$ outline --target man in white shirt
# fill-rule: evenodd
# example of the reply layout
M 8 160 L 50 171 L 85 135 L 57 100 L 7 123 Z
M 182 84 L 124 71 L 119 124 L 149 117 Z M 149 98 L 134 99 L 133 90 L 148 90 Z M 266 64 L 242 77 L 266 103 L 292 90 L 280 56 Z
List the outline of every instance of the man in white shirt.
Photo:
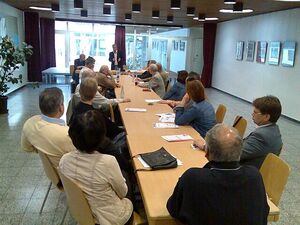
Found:
M 68 134 L 68 126 L 66 126 L 64 120 L 59 118 L 64 114 L 64 99 L 62 91 L 58 88 L 54 87 L 52 88 L 47 88 L 40 93 L 39 100 L 39 105 L 42 115 L 37 115 L 32 117 L 26 121 L 23 127 L 21 139 L 21 145 L 22 149 L 28 152 L 37 152 L 37 150 L 41 151 L 47 154 L 51 162 L 55 168 L 58 166 L 60 158 L 66 153 L 76 150 Z
M 122 71 L 123 69 L 123 54 L 122 52 L 118 50 L 118 48 L 116 44 L 114 44 L 112 45 L 113 51 L 109 53 L 109 60 L 111 63 L 111 70 L 117 70 L 119 67 Z

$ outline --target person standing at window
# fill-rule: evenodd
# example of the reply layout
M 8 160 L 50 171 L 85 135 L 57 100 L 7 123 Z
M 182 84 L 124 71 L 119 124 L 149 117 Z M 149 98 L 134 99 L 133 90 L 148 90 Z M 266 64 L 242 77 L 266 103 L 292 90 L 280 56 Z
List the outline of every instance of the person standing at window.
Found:
M 113 51 L 109 53 L 109 60 L 111 63 L 111 70 L 117 70 L 119 67 L 122 71 L 123 69 L 123 54 L 122 52 L 118 50 L 118 48 L 116 44 L 114 44 L 112 45 Z

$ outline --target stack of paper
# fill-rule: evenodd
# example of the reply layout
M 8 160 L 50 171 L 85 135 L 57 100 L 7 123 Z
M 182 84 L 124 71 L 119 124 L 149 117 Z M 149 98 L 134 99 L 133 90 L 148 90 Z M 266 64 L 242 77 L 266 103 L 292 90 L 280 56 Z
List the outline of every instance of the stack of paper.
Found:
M 160 114 L 155 114 L 159 116 L 160 116 L 159 121 L 163 123 L 174 123 L 175 121 L 175 114 L 173 113 L 164 113 Z
M 148 111 L 144 108 L 125 108 L 125 111 L 128 112 L 145 112 Z
M 148 103 L 156 103 L 160 101 L 159 99 L 145 99 L 145 102 Z
M 175 123 L 154 123 L 154 128 L 177 128 L 180 126 L 173 124 Z
M 172 135 L 162 136 L 163 139 L 169 142 L 173 142 L 184 141 L 193 140 L 193 138 L 189 135 L 183 134 L 179 134 L 181 135 Z

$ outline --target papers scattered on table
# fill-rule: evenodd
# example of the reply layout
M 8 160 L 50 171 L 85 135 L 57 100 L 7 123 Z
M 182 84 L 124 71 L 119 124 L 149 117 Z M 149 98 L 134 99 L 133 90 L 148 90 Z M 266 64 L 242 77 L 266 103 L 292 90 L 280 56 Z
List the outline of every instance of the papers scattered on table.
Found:
M 159 99 L 145 99 L 145 102 L 148 103 L 156 103 L 160 101 Z
M 144 108 L 125 108 L 125 111 L 128 112 L 145 112 L 148 111 Z
M 160 114 L 155 114 L 159 116 L 160 116 L 159 121 L 163 123 L 174 123 L 175 121 L 175 114 L 173 113 L 164 113 Z
M 153 126 L 155 128 L 177 128 L 180 126 L 173 124 L 175 123 L 154 123 Z
M 144 168 L 150 168 L 150 166 L 140 157 L 142 156 L 137 156 L 136 158 L 140 161 Z M 180 160 L 172 155 L 175 159 L 176 158 L 177 162 L 177 164 L 178 166 L 183 165 L 182 161 L 180 161 Z
M 193 140 L 193 139 L 190 135 L 182 134 L 180 135 L 171 135 L 161 136 L 163 139 L 169 142 L 175 142 L 184 141 Z

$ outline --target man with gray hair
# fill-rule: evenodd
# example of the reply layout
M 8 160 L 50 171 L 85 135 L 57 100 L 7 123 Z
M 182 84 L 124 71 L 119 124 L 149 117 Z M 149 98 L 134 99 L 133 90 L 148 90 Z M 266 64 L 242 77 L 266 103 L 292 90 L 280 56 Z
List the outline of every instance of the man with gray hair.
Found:
M 36 115 L 28 119 L 25 123 L 23 127 L 21 139 L 21 145 L 22 149 L 28 152 L 37 152 L 37 150 L 41 151 L 47 154 L 51 162 L 55 168 L 58 166 L 60 159 L 64 154 L 76 149 L 75 148 L 68 134 L 68 126 L 66 126 L 64 120 L 59 118 L 64 114 L 64 97 L 62 91 L 58 88 L 54 87 L 52 88 L 47 88 L 40 93 L 39 100 L 39 107 L 41 111 L 42 115 Z
M 165 87 L 163 79 L 158 71 L 157 65 L 155 64 L 150 64 L 149 68 L 148 69 L 149 72 L 152 76 L 148 82 L 141 83 L 138 83 L 138 86 L 143 87 L 147 87 L 153 89 L 153 90 L 156 94 L 162 98 L 165 94 Z
M 269 207 L 267 203 L 266 194 L 262 178 L 258 170 L 251 166 L 240 166 L 239 163 L 242 146 L 242 139 L 236 129 L 224 124 L 216 124 L 206 135 L 205 155 L 209 162 L 202 168 L 190 168 L 180 177 L 178 182 L 172 195 L 167 202 L 167 208 L 170 214 L 184 224 L 195 225 L 214 225 L 218 224 L 227 225 L 239 225 L 243 224 L 252 225 L 267 225 L 267 219 L 269 211 Z

